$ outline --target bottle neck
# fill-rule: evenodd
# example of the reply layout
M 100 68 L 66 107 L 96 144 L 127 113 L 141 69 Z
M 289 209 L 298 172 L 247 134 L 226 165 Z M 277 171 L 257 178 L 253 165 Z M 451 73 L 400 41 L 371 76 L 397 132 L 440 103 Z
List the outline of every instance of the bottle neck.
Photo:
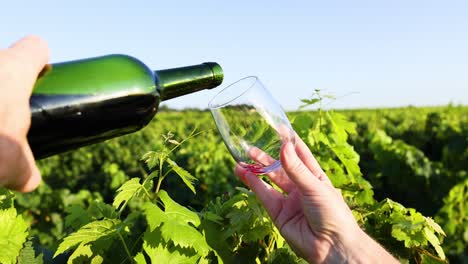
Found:
M 156 71 L 155 73 L 159 81 L 160 95 L 161 102 L 167 100 L 206 89 L 211 89 L 221 84 L 223 79 L 223 71 L 219 64 L 211 62 L 208 62 L 197 65 L 189 66 L 178 68 Z

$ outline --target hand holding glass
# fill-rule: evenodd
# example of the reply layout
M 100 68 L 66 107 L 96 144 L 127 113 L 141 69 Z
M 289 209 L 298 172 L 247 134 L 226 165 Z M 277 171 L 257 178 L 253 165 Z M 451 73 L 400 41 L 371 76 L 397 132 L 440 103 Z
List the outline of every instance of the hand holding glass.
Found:
M 279 160 L 280 151 L 283 144 L 289 141 L 293 143 L 295 134 L 287 117 L 280 106 L 256 76 L 244 78 L 230 85 L 219 92 L 209 103 L 209 107 L 216 123 L 218 129 L 228 149 L 238 164 L 253 173 L 258 174 L 263 174 L 271 172 L 281 168 L 281 164 Z

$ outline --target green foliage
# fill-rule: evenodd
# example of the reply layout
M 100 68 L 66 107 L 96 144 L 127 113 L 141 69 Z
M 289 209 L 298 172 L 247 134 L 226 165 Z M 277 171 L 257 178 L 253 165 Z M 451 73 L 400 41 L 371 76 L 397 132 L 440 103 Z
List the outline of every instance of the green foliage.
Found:
M 458 257 L 457 261 L 462 262 L 464 257 L 465 261 L 468 256 L 468 202 L 468 178 L 453 187 L 444 199 L 444 205 L 437 214 L 435 220 L 440 223 L 447 234 L 447 236 L 444 242 L 444 249 L 447 253 Z
M 202 228 L 208 243 L 219 255 L 224 263 L 233 263 L 246 262 L 250 263 L 254 260 L 265 262 L 275 252 L 285 246 L 284 240 L 272 223 L 267 214 L 252 192 L 242 188 L 237 188 L 236 194 L 218 197 L 207 205 L 202 212 Z
M 130 263 L 295 263 L 303 263 L 287 245 L 252 192 L 238 187 L 240 183 L 233 174 L 234 162 L 216 131 L 210 115 L 206 112 L 161 112 L 151 124 L 140 132 L 38 162 L 45 181 L 35 193 L 17 194 L 0 188 L 0 235 L 14 240 L 12 244 L 0 241 L 16 248 L 5 253 L 6 247 L 0 247 L 0 263 Z M 316 90 L 313 98 L 304 100 L 304 107 L 311 104 L 319 106 L 318 111 L 290 113 L 293 125 L 298 134 L 308 145 L 335 186 L 340 190 L 362 228 L 404 263 L 444 263 L 444 254 L 453 262 L 466 263 L 468 239 L 467 221 L 468 107 L 386 109 L 361 111 L 327 112 L 322 110 L 323 99 L 334 99 Z M 19 234 L 12 237 L 5 227 Z M 260 137 L 264 131 L 259 129 L 255 137 Z M 27 236 L 35 238 L 26 241 Z
M 182 168 L 183 167 L 178 166 L 176 162 L 168 158 L 167 161 L 167 162 L 170 166 L 177 174 L 182 180 L 189 189 L 195 194 L 196 192 L 193 183 L 193 182 L 197 179 L 188 172 Z
M 422 262 L 427 256 L 434 261 L 442 262 L 446 258 L 444 252 L 440 246 L 441 241 L 438 237 L 445 236 L 445 234 L 439 225 L 434 222 L 431 218 L 425 217 L 414 209 L 410 208 L 406 208 L 401 204 L 394 202 L 389 199 L 385 199 L 366 212 L 359 210 L 358 218 L 364 219 L 364 226 L 365 230 L 381 243 L 385 247 L 392 248 L 392 253 L 402 259 L 410 260 L 415 258 Z
M 9 209 L 0 210 L 0 263 L 16 263 L 16 258 L 19 254 L 24 242 L 25 242 L 28 235 L 27 230 L 29 226 L 27 222 L 23 218 L 21 215 L 17 215 L 17 212 L 15 208 L 7 208 Z
M 43 255 L 41 252 L 37 257 L 35 250 L 33 246 L 33 242 L 30 240 L 25 243 L 23 248 L 21 250 L 19 255 L 17 259 L 17 263 L 20 264 L 44 264 Z
M 394 140 L 381 130 L 378 130 L 371 134 L 369 147 L 373 153 L 375 161 L 382 169 L 374 175 L 371 175 L 371 181 L 378 182 L 382 189 L 386 189 L 386 195 L 400 201 L 404 202 L 409 206 L 418 208 L 424 212 L 433 215 L 442 203 L 442 199 L 454 184 L 459 180 L 455 175 L 448 173 L 448 170 L 444 169 L 440 162 L 433 162 L 428 159 L 423 152 L 413 146 L 407 144 L 401 140 Z M 408 186 L 418 186 L 419 192 L 408 192 Z
M 80 227 L 77 231 L 67 236 L 59 246 L 55 254 L 60 254 L 68 250 L 72 250 L 68 262 L 73 263 L 77 261 L 93 261 L 97 263 L 103 259 L 108 258 L 117 242 L 121 243 L 127 254 L 124 259 L 132 259 L 139 263 L 164 263 L 168 261 L 179 263 L 188 263 L 214 261 L 221 263 L 235 263 L 239 257 L 247 259 L 256 258 L 259 252 L 263 252 L 260 258 L 265 260 L 274 253 L 276 248 L 281 248 L 286 244 L 274 227 L 261 206 L 251 192 L 241 188 L 239 193 L 224 201 L 219 198 L 214 202 L 207 206 L 203 212 L 197 213 L 181 205 L 173 200 L 166 191 L 157 188 L 155 195 L 149 195 L 153 187 L 144 183 L 156 177 L 147 177 L 142 185 L 134 179 L 127 180 L 119 189 L 114 201 L 115 208 L 122 210 L 121 204 L 131 204 L 134 200 L 142 199 L 143 203 L 134 203 L 135 211 L 127 216 L 125 220 L 121 221 L 122 215 L 117 215 L 112 207 L 101 202 L 91 203 L 87 210 L 83 208 L 74 206 L 70 207 L 66 222 L 73 227 Z M 164 161 L 169 163 L 168 171 L 174 170 L 174 166 L 168 158 L 159 156 L 158 162 L 162 162 L 160 167 L 164 169 Z M 155 153 L 144 156 L 148 163 L 153 162 Z M 138 231 L 134 234 L 137 239 L 129 238 L 132 229 Z M 139 198 L 137 192 L 149 193 Z M 161 172 L 160 177 L 165 178 L 168 172 Z M 155 162 L 148 166 L 155 167 L 160 164 Z M 188 178 L 194 177 L 187 172 L 184 172 Z M 99 216 L 102 220 L 97 219 L 95 211 L 99 212 Z M 258 246 L 258 241 L 263 241 L 262 246 Z M 220 238 L 227 243 L 220 243 Z M 146 221 L 141 223 L 141 217 Z M 190 188 L 190 181 L 186 186 Z M 131 241 L 132 247 L 127 241 Z
M 373 196 L 372 185 L 363 177 L 359 167 L 359 156 L 354 149 L 348 142 L 348 135 L 356 135 L 356 125 L 346 120 L 343 115 L 331 112 L 319 113 L 318 118 L 314 119 L 306 113 L 301 113 L 293 121 L 293 126 L 301 137 L 305 140 L 335 187 L 340 189 L 349 206 L 353 209 L 353 214 L 366 231 L 403 261 L 411 261 L 415 259 L 422 262 L 426 255 L 435 261 L 444 262 L 446 257 L 441 247 L 438 235 L 445 235 L 440 227 L 430 219 L 425 217 L 414 209 L 406 208 L 400 204 L 387 199 L 379 203 Z M 311 124 L 312 129 L 303 129 L 301 123 Z
M 456 106 L 450 105 L 442 108 L 417 108 L 411 107 L 400 109 L 380 109 L 372 111 L 351 111 L 347 113 L 350 118 L 358 124 L 358 135 L 351 135 L 350 142 L 361 156 L 360 166 L 364 175 L 371 183 L 378 199 L 389 197 L 408 207 L 414 207 L 425 215 L 434 216 L 436 220 L 444 229 L 447 235 L 442 246 L 450 261 L 456 263 L 463 263 L 468 261 L 467 249 L 468 243 L 463 238 L 464 228 L 452 229 L 453 234 L 446 229 L 455 226 L 467 226 L 460 221 L 463 211 L 458 209 L 464 207 L 467 202 L 462 202 L 463 192 L 461 187 L 457 188 L 457 193 L 451 199 L 447 198 L 449 191 L 457 184 L 464 182 L 468 177 L 468 108 L 464 106 Z M 455 217 L 446 217 L 446 210 L 452 211 Z M 450 203 L 459 204 L 452 207 Z
M 327 112 L 323 114 L 320 114 L 318 119 L 307 113 L 302 113 L 295 117 L 293 121 L 293 126 L 299 135 L 306 143 L 314 154 L 326 174 L 330 175 L 330 179 L 335 187 L 341 189 L 343 195 L 351 207 L 368 205 L 374 203 L 372 186 L 363 178 L 358 164 L 359 160 L 359 156 L 351 145 L 347 141 L 349 134 L 356 134 L 355 125 L 345 120 L 344 116 L 338 113 Z M 303 129 L 303 123 L 309 124 L 313 129 Z
M 181 259 L 185 258 L 187 263 L 194 262 L 200 258 L 206 258 L 212 249 L 206 242 L 204 235 L 196 228 L 200 226 L 200 219 L 197 214 L 182 206 L 173 201 L 164 190 L 159 192 L 159 196 L 164 206 L 164 211 L 154 204 L 147 204 L 145 207 L 146 216 L 148 224 L 148 228 L 143 239 L 144 241 L 143 248 L 149 257 L 154 255 L 155 252 L 167 251 L 165 254 L 153 256 L 158 258 L 165 258 L 169 259 L 174 258 Z M 179 251 L 175 255 L 174 251 Z
M 0 209 L 7 209 L 13 207 L 14 196 L 13 192 L 3 188 L 0 188 Z
M 60 245 L 54 255 L 54 257 L 77 245 L 82 246 L 77 250 L 81 250 L 85 246 L 90 243 L 102 238 L 109 238 L 117 233 L 118 226 L 121 222 L 115 219 L 106 219 L 102 220 L 94 221 L 90 223 L 85 225 L 79 229 L 75 232 L 66 237 Z
M 81 207 L 81 206 L 75 204 L 65 209 L 68 214 L 65 219 L 65 226 L 67 227 L 71 227 L 75 229 L 77 229 L 86 224 L 90 222 L 90 218 L 87 214 L 86 210 Z
M 140 179 L 138 178 L 132 178 L 132 179 L 124 183 L 117 191 L 117 196 L 116 196 L 112 205 L 117 209 L 121 208 L 122 203 L 123 204 L 122 209 L 128 201 L 142 189 L 142 185 L 139 183 Z
M 281 264 L 294 263 L 305 264 L 308 263 L 304 260 L 296 256 L 294 252 L 290 251 L 292 250 L 288 248 L 280 248 L 271 254 L 267 262 L 269 264 Z

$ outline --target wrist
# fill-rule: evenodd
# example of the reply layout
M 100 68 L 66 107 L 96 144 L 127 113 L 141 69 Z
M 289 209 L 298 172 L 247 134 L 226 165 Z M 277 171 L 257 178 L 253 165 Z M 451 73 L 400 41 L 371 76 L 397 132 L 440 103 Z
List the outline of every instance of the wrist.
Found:
M 354 232 L 350 233 L 351 235 L 344 239 L 341 247 L 338 247 L 340 259 L 343 263 L 399 263 L 394 257 L 379 244 L 368 235 L 361 229 L 358 227 Z

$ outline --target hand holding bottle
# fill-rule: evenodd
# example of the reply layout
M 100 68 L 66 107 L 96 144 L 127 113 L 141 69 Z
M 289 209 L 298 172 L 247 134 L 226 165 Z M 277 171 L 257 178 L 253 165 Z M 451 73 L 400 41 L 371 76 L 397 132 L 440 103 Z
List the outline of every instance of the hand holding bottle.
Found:
M 267 183 L 240 166 L 236 167 L 236 173 L 244 183 L 254 191 L 285 239 L 295 252 L 308 261 L 314 263 L 398 263 L 388 252 L 361 230 L 354 218 L 350 209 L 346 204 L 339 191 L 335 189 L 303 141 L 296 135 L 296 148 L 291 143 L 287 143 L 282 147 L 280 157 L 283 169 L 267 174 L 272 181 L 287 194 L 282 194 Z M 269 157 L 259 152 L 252 152 L 260 162 Z
M 35 161 L 26 137 L 30 124 L 30 117 L 29 100 L 33 87 L 38 75 L 48 61 L 49 55 L 49 51 L 47 45 L 41 38 L 30 36 L 20 40 L 7 49 L 0 50 L 0 160 L 0 186 L 4 186 L 9 188 L 21 191 L 31 191 L 37 187 L 41 179 L 40 174 L 35 164 Z

